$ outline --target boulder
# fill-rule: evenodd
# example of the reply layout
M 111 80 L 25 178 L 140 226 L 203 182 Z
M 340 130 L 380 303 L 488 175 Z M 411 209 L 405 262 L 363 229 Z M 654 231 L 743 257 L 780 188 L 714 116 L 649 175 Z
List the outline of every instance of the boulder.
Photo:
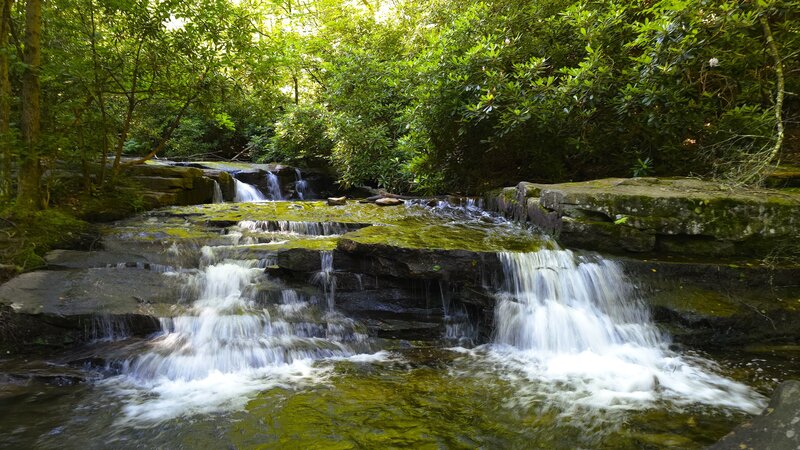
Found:
M 151 191 L 164 191 L 174 189 L 192 189 L 194 178 L 190 177 L 180 178 L 171 178 L 155 176 L 151 177 L 137 176 L 133 178 L 142 185 L 144 189 Z
M 352 258 L 356 272 L 377 276 L 385 276 L 402 279 L 433 280 L 453 281 L 473 285 L 482 286 L 484 274 L 497 272 L 501 267 L 496 252 L 478 252 L 466 250 L 400 247 L 386 244 L 365 242 L 350 238 L 346 235 L 339 239 L 336 255 L 347 254 Z
M 396 198 L 385 197 L 383 198 L 376 199 L 374 203 L 379 206 L 396 206 L 405 204 L 404 200 Z
M 134 169 L 134 173 L 140 173 L 133 178 L 142 186 L 141 194 L 147 208 L 156 208 L 168 206 L 181 206 L 208 203 L 212 203 L 214 192 L 214 180 L 203 175 L 202 171 L 197 168 L 143 165 L 147 170 Z M 151 172 L 158 175 L 145 175 Z M 229 185 L 233 183 L 231 178 Z
M 195 178 L 203 176 L 203 171 L 197 168 L 176 166 L 152 163 L 145 163 L 143 164 L 138 164 L 126 167 L 125 172 L 135 177 L 152 177 L 175 178 Z
M 193 178 L 193 184 L 191 188 L 178 191 L 178 201 L 177 205 L 190 205 L 212 203 L 214 194 L 214 180 L 204 176 Z
M 715 444 L 708 448 L 712 450 L 770 449 L 775 450 L 795 450 L 800 448 L 800 381 L 789 380 L 783 383 L 775 390 L 767 407 L 762 413 L 751 420 L 741 425 Z
M 221 170 L 205 169 L 204 172 L 205 176 L 217 182 L 222 193 L 223 200 L 228 201 L 233 201 L 235 194 L 235 183 L 233 178 L 230 173 Z
M 327 205 L 332 206 L 338 206 L 345 205 L 346 203 L 346 197 L 342 196 L 344 197 L 329 197 L 327 200 Z
M 635 178 L 631 179 L 609 179 L 548 185 L 524 182 L 489 194 L 489 206 L 507 217 L 520 221 L 529 221 L 556 235 L 564 245 L 621 253 L 657 252 L 664 254 L 713 256 L 752 256 L 763 257 L 777 249 L 793 249 L 800 234 L 800 193 L 790 190 L 736 189 L 717 183 L 688 179 Z

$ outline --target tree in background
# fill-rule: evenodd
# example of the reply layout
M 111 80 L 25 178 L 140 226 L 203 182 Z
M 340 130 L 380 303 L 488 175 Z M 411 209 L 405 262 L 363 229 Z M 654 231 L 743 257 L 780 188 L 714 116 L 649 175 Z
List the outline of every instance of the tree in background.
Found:
M 18 172 L 18 180 L 17 203 L 19 207 L 28 210 L 37 210 L 42 207 L 41 186 L 42 170 L 40 156 L 40 135 L 41 131 L 40 88 L 41 44 L 42 7 L 41 0 L 26 0 L 25 15 L 25 37 L 23 42 L 24 50 L 24 68 L 22 77 L 21 98 L 21 129 L 23 149 L 20 153 L 20 160 Z
M 35 0 L 22 4 L 3 0 L 0 24 L 0 139 L 1 171 L 19 175 L 16 187 L 4 177 L 0 192 L 32 208 L 46 202 L 50 190 L 73 191 L 56 185 L 60 173 L 82 171 L 81 187 L 88 193 L 115 186 L 111 181 L 129 165 L 160 156 L 176 158 L 234 158 L 333 167 L 342 186 L 368 184 L 399 191 L 428 192 L 476 192 L 521 180 L 558 181 L 609 176 L 706 174 L 754 184 L 782 158 L 798 113 L 799 2 L 795 0 L 766 2 L 661 0 L 636 2 L 555 0 L 517 1 L 294 0 L 251 1 L 51 0 L 41 12 L 41 46 L 36 45 Z M 41 85 L 41 104 L 36 108 L 36 84 Z
M 9 74 L 10 54 L 9 37 L 11 33 L 11 14 L 12 0 L 1 0 L 0 5 L 0 198 L 9 197 L 13 194 L 12 172 L 13 154 L 13 144 L 10 125 L 11 117 L 11 83 Z

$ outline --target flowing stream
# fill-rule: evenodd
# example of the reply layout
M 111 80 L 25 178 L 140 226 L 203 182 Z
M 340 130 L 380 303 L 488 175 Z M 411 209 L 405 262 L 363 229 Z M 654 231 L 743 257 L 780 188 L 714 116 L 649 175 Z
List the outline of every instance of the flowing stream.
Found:
M 213 194 L 212 203 L 224 203 L 223 193 L 219 184 L 215 179 L 213 182 Z
M 92 383 L 7 397 L 0 390 L 0 404 L 16 416 L 0 416 L 0 434 L 13 446 L 50 448 L 223 447 L 275 447 L 326 448 L 338 445 L 374 448 L 393 446 L 455 448 L 634 448 L 703 447 L 725 434 L 734 424 L 764 407 L 765 398 L 703 355 L 675 350 L 668 335 L 652 321 L 647 307 L 618 264 L 594 254 L 580 254 L 547 246 L 539 251 L 498 252 L 503 272 L 485 282 L 486 295 L 493 297 L 491 336 L 482 336 L 474 308 L 467 307 L 447 283 L 419 287 L 417 307 L 400 307 L 404 294 L 387 281 L 337 270 L 337 264 L 355 264 L 335 258 L 332 250 L 321 250 L 306 278 L 289 282 L 273 276 L 277 260 L 247 257 L 251 247 L 295 239 L 323 242 L 360 229 L 363 224 L 321 221 L 244 219 L 196 251 L 196 262 L 184 266 L 152 264 L 155 274 L 174 287 L 178 298 L 160 320 L 161 331 L 145 339 L 121 338 L 119 328 L 97 326 L 97 345 L 105 363 L 79 358 L 95 378 Z M 486 227 L 514 227 L 484 212 L 473 200 L 456 207 L 443 201 L 423 211 L 446 215 L 446 228 L 467 222 Z M 402 326 L 428 331 L 436 319 L 442 324 L 436 341 L 394 336 L 392 329 Z M 265 196 L 255 187 L 236 180 L 236 202 L 257 202 L 280 196 L 280 189 Z M 119 263 L 119 271 L 144 270 L 152 265 Z M 180 255 L 183 250 L 174 244 L 165 253 Z M 247 207 L 280 207 L 270 202 Z M 386 332 L 375 334 L 376 323 Z M 407 208 L 424 208 L 410 202 Z

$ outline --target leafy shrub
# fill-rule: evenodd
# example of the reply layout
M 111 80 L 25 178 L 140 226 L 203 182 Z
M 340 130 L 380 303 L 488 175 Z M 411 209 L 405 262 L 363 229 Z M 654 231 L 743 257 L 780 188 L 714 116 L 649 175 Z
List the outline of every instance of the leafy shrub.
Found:
M 328 137 L 327 130 L 328 125 L 327 121 L 328 113 L 320 104 L 295 105 L 274 124 L 274 129 L 265 128 L 252 136 L 248 145 L 256 155 L 256 159 L 261 162 L 282 162 L 307 166 L 317 166 L 323 164 L 331 154 L 334 142 Z

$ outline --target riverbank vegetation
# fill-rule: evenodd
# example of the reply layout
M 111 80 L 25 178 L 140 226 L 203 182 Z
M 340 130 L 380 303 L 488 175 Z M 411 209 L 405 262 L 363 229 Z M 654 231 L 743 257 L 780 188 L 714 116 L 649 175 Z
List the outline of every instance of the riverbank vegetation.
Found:
M 3 197 L 16 198 L 21 208 L 36 209 L 50 202 L 60 166 L 83 174 L 82 189 L 91 194 L 124 173 L 125 166 L 152 157 L 195 159 L 231 158 L 333 167 L 342 186 L 368 184 L 406 192 L 478 191 L 520 180 L 549 181 L 635 175 L 713 175 L 751 184 L 797 148 L 800 32 L 800 1 L 599 1 L 361 1 L 326 0 L 254 2 L 248 1 L 53 0 L 42 7 L 41 0 L 3 1 L 0 70 Z
M 715 176 L 755 184 L 778 162 L 796 154 L 800 87 L 800 1 L 599 1 L 362 1 L 324 0 L 255 2 L 249 1 L 54 0 L 43 6 L 41 0 L 3 1 L 0 41 L 2 196 L 28 211 L 44 207 L 58 197 L 58 174 L 66 170 L 82 174 L 80 189 L 94 196 L 125 173 L 125 166 L 158 156 L 179 159 L 236 159 L 332 167 L 343 186 L 367 184 L 405 192 L 477 192 L 523 179 L 549 182 L 610 176 L 673 175 Z

